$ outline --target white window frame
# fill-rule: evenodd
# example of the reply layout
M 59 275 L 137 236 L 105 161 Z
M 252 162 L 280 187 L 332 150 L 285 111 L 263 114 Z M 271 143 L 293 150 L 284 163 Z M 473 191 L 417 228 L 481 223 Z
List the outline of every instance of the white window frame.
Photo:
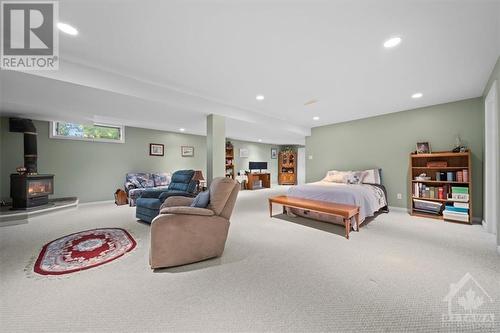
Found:
M 108 124 L 100 123 L 93 123 L 94 126 L 112 127 L 120 129 L 120 139 L 118 140 L 99 138 L 89 138 L 75 137 L 59 135 L 56 131 L 57 129 L 57 123 L 62 121 L 51 121 L 49 131 L 49 138 L 54 139 L 72 140 L 92 142 L 118 143 L 125 143 L 125 126 L 121 125 Z

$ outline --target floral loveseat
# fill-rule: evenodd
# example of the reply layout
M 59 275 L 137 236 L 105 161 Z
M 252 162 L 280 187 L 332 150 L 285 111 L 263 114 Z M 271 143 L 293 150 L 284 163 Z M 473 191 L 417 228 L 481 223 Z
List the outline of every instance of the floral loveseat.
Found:
M 171 181 L 171 173 L 127 173 L 125 182 L 124 186 L 129 198 L 130 206 L 134 206 L 137 199 L 143 194 L 146 189 L 152 189 L 152 188 L 160 190 L 163 189 L 167 189 Z

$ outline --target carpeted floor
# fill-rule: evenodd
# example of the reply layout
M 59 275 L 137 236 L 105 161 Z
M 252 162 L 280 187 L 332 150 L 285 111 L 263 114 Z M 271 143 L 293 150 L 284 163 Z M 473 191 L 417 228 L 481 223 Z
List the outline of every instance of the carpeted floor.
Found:
M 457 331 L 443 326 L 442 315 L 447 313 L 447 303 L 442 300 L 448 294 L 450 283 L 457 283 L 468 271 L 495 302 L 485 301 L 495 314 L 496 326 L 481 331 L 500 331 L 500 257 L 495 252 L 494 236 L 483 231 L 482 227 L 441 222 L 411 217 L 401 211 L 381 215 L 345 240 L 343 227 L 296 218 L 280 216 L 270 220 L 266 197 L 285 191 L 278 189 L 241 192 L 233 217 L 224 257 L 187 266 L 152 272 L 148 266 L 149 226 L 135 221 L 133 208 L 108 204 L 90 205 L 71 210 L 33 218 L 28 224 L 0 227 L 0 332 L 154 332 L 177 331 L 356 331 Z M 120 259 L 97 268 L 59 277 L 38 276 L 26 271 L 44 244 L 56 238 L 75 232 L 99 227 L 117 227 L 127 229 L 138 242 L 137 248 Z

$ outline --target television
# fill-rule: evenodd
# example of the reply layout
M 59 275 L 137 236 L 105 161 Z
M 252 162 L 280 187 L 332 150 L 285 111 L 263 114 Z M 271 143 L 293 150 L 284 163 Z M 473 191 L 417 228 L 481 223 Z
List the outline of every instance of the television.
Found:
M 267 170 L 267 162 L 249 162 L 249 169 L 252 170 Z

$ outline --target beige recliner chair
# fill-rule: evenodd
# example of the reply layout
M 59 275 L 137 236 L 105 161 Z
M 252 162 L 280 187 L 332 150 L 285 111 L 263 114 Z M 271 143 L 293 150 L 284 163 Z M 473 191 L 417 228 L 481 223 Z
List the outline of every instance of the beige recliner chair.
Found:
M 210 187 L 210 202 L 208 208 L 201 208 L 189 207 L 194 198 L 174 196 L 167 198 L 160 209 L 160 214 L 153 219 L 151 227 L 151 237 L 150 264 L 152 269 L 182 265 L 200 261 L 222 255 L 230 223 L 229 219 L 232 213 L 240 186 L 235 180 L 221 177 L 213 180 Z

